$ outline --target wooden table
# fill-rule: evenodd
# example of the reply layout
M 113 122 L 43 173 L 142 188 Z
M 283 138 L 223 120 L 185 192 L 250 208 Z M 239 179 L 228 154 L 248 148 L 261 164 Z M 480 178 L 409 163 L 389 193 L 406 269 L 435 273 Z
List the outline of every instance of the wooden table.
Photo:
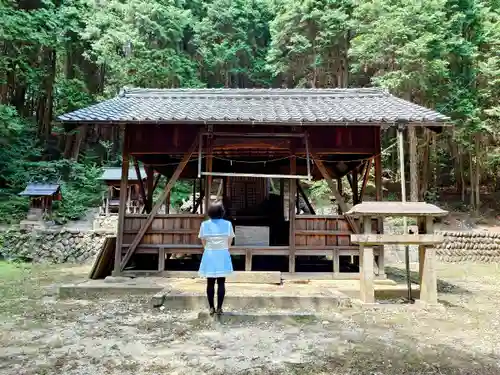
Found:
M 353 207 L 346 214 L 359 219 L 363 224 L 362 234 L 351 234 L 351 242 L 360 244 L 360 299 L 366 303 L 375 303 L 374 289 L 373 246 L 396 245 L 419 245 L 419 250 L 420 301 L 427 304 L 437 304 L 437 279 L 435 263 L 436 257 L 434 245 L 444 242 L 443 236 L 434 233 L 434 218 L 445 216 L 449 213 L 436 206 L 425 202 L 364 202 Z M 419 225 L 419 234 L 371 234 L 371 228 L 372 218 L 383 218 L 387 217 L 415 217 Z

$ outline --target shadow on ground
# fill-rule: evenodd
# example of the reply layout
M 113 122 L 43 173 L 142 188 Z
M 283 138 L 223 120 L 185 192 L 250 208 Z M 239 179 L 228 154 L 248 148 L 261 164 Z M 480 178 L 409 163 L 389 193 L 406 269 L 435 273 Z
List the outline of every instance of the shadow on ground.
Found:
M 500 375 L 499 358 L 478 354 L 456 349 L 446 345 L 421 346 L 416 338 L 408 337 L 397 337 L 400 339 L 390 344 L 374 338 L 366 339 L 360 342 L 350 342 L 351 348 L 338 355 L 327 355 L 323 357 L 319 357 L 317 361 L 301 364 L 287 364 L 287 372 L 262 370 L 261 374 L 272 375 L 284 374 L 305 375 L 324 375 L 328 374 L 343 375 L 470 375 Z M 253 374 L 255 372 L 244 372 L 245 375 Z
M 438 293 L 461 294 L 471 294 L 470 291 L 459 286 L 443 280 L 438 279 L 437 281 Z M 386 273 L 388 278 L 400 284 L 406 283 L 406 271 L 407 270 L 393 267 L 386 267 Z M 410 278 L 413 283 L 419 284 L 419 276 L 418 272 L 412 271 L 410 273 Z

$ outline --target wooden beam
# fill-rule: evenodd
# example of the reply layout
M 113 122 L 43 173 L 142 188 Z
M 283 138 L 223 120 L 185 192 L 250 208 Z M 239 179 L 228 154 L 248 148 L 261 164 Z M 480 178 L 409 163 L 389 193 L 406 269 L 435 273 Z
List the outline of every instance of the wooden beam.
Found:
M 124 222 L 128 190 L 129 157 L 128 150 L 128 137 L 125 125 L 122 129 L 123 135 L 122 162 L 122 168 L 120 188 L 120 197 L 117 230 L 117 235 L 114 265 L 114 274 L 118 274 L 122 271 L 121 262 L 124 227 Z
M 353 243 L 357 243 L 365 245 L 434 245 L 444 243 L 444 236 L 439 234 L 373 234 L 350 234 L 352 244 Z
M 371 169 L 373 161 L 373 159 L 369 159 L 366 164 L 365 171 L 364 169 L 364 174 L 362 182 L 362 184 L 360 192 L 360 202 L 362 202 L 363 198 L 366 188 L 370 174 Z
M 173 175 L 168 181 L 164 191 L 152 209 L 143 225 L 141 227 L 138 233 L 131 244 L 126 253 L 124 258 L 121 263 L 120 269 L 123 270 L 127 264 L 138 245 L 151 225 L 153 221 L 155 216 L 160 208 L 164 203 L 171 190 L 175 183 L 178 179 L 184 168 L 189 161 L 195 150 L 198 143 L 198 135 L 193 142 L 190 148 L 178 165 Z
M 300 195 L 302 195 L 303 198 L 310 212 L 310 214 L 315 215 L 315 211 L 313 207 L 305 193 L 301 186 L 299 181 L 297 179 L 296 183 L 297 185 L 297 189 Z
M 136 172 L 137 178 L 139 182 L 140 193 L 142 197 L 144 203 L 146 203 L 147 198 L 146 194 L 146 190 L 142 178 L 138 162 L 137 158 L 134 158 L 134 167 Z
M 315 163 L 323 177 L 327 182 L 333 193 L 337 202 L 344 213 L 349 211 L 347 204 L 339 192 L 328 171 L 321 160 L 314 154 L 312 154 Z M 349 216 L 345 216 L 351 228 L 355 233 L 359 233 L 359 228 L 356 222 Z

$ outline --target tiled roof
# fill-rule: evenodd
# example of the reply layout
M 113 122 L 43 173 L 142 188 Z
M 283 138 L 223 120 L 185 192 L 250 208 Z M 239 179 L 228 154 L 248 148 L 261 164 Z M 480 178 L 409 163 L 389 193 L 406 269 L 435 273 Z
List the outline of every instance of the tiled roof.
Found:
M 26 187 L 24 191 L 23 191 L 18 195 L 25 196 L 50 196 L 56 193 L 60 187 L 60 185 L 58 184 L 53 184 L 33 183 L 29 183 Z
M 115 98 L 58 117 L 60 122 L 150 122 L 154 123 L 189 122 L 214 123 L 218 122 L 251 123 L 330 124 L 341 123 L 390 123 L 398 121 L 421 122 L 432 123 L 449 121 L 447 117 L 437 112 L 396 97 L 381 89 L 365 88 L 361 89 L 134 89 L 124 90 Z
M 107 167 L 109 168 L 104 168 L 104 172 L 100 178 L 101 180 L 114 181 L 120 181 L 122 173 L 121 172 L 122 168 L 120 167 Z M 128 177 L 128 181 L 138 181 L 138 177 L 135 168 L 130 168 L 129 171 Z M 141 176 L 142 179 L 146 178 L 146 173 L 144 167 L 139 168 Z

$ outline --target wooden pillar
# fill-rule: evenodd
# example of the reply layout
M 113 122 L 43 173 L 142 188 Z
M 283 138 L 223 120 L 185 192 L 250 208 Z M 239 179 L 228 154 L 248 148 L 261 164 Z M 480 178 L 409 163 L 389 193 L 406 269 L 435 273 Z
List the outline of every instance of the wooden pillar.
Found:
M 193 179 L 192 199 L 192 212 L 193 214 L 197 212 L 195 210 L 196 204 L 196 187 L 197 179 Z
M 421 259 L 419 259 L 420 263 L 424 262 L 418 266 L 421 271 L 421 279 L 420 300 L 426 304 L 438 304 L 437 291 L 436 257 L 436 252 L 435 248 L 429 246 L 424 249 L 422 254 L 419 253 Z M 431 234 L 434 232 L 433 225 L 433 217 L 426 217 L 426 234 Z
M 247 249 L 245 255 L 245 271 L 251 271 L 252 267 L 252 251 L 249 249 Z
M 211 200 L 212 180 L 213 180 L 212 176 L 206 176 L 205 181 L 205 211 L 206 213 L 211 202 Z M 213 160 L 212 148 L 213 146 L 213 140 L 209 138 L 207 146 L 206 165 L 206 171 L 208 172 L 212 172 Z
M 295 228 L 296 208 L 295 204 L 296 196 L 296 184 L 294 180 L 290 178 L 289 183 L 289 273 L 295 273 Z M 290 175 L 296 175 L 296 157 L 294 153 L 293 153 L 290 159 Z
M 130 213 L 131 199 L 132 191 L 132 187 L 131 185 L 127 185 L 125 190 L 127 195 L 126 212 L 126 213 Z M 128 172 L 127 173 L 128 175 Z
M 158 270 L 159 272 L 163 272 L 165 269 L 165 258 L 166 260 L 165 253 L 165 247 L 164 249 L 163 247 L 159 249 L 158 260 Z
M 358 182 L 358 171 L 356 167 L 352 172 L 352 186 L 353 200 L 353 204 L 355 205 L 359 203 L 360 203 L 359 195 Z
M 120 196 L 118 216 L 117 233 L 113 275 L 119 275 L 121 272 L 122 250 L 124 226 L 127 196 L 128 179 L 129 167 L 128 138 L 126 130 L 126 127 L 123 127 L 123 136 L 122 167 L 120 190 Z
M 112 195 L 112 191 L 113 187 L 112 186 L 108 186 L 108 187 L 105 200 L 105 215 L 108 215 L 109 213 L 109 203 Z
M 285 208 L 284 199 L 284 195 L 285 185 L 284 187 L 285 182 L 283 178 L 280 178 L 280 185 L 279 190 L 280 188 L 279 195 L 280 193 L 281 211 L 281 215 L 283 218 L 284 214 L 284 206 Z
M 374 158 L 375 185 L 376 191 L 376 201 L 383 201 L 382 169 L 382 159 L 381 150 L 380 133 L 380 129 L 376 129 L 376 134 L 375 132 L 377 154 Z M 377 266 L 378 270 L 378 275 L 385 278 L 385 248 L 382 244 L 379 248 L 379 254 Z M 382 234 L 384 233 L 384 218 L 377 218 L 377 233 Z
M 200 200 L 204 193 L 203 188 L 203 179 L 201 178 L 198 179 L 199 184 L 199 188 Z M 203 201 L 200 201 L 200 214 L 203 214 L 204 212 L 204 206 Z
M 343 190 L 342 183 L 342 178 L 337 178 L 337 188 L 339 193 L 342 194 Z M 337 204 L 337 211 L 339 215 L 344 213 L 343 212 L 341 206 L 341 205 L 338 201 Z
M 373 248 L 365 245 L 361 245 L 360 248 L 360 298 L 362 302 L 367 303 L 375 303 L 374 286 L 374 257 Z M 371 217 L 367 216 L 364 218 L 363 229 L 365 234 L 371 234 Z
M 147 178 L 146 184 L 147 196 L 144 203 L 145 205 L 145 210 L 147 214 L 151 211 L 153 199 L 153 195 L 155 186 L 154 179 L 154 170 L 151 166 L 147 166 L 145 167 Z
M 171 197 L 171 193 L 169 192 L 166 198 L 165 203 L 165 214 L 169 214 L 170 213 Z

